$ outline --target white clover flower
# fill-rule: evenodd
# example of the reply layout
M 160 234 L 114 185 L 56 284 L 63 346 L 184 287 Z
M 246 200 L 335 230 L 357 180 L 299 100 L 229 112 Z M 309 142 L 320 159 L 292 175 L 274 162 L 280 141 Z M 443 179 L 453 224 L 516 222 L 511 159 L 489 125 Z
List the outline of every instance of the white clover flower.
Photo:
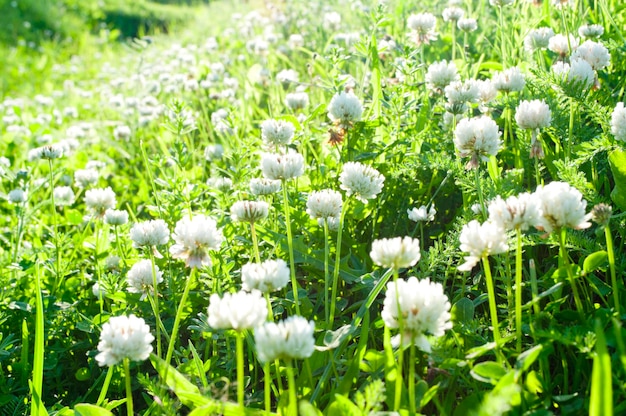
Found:
M 104 217 L 105 224 L 106 223 L 113 226 L 120 226 L 126 224 L 128 221 L 129 213 L 125 210 L 106 209 Z
M 432 64 L 428 68 L 425 76 L 425 80 L 429 88 L 438 92 L 442 92 L 446 86 L 455 81 L 461 80 L 454 62 L 447 62 L 446 59 Z
M 462 252 L 470 253 L 465 258 L 465 263 L 456 268 L 460 271 L 469 271 L 479 262 L 484 258 L 490 255 L 502 253 L 508 251 L 507 236 L 503 228 L 497 223 L 488 221 L 482 224 L 474 219 L 463 227 L 459 239 L 461 244 L 460 248 Z
M 219 160 L 223 157 L 224 151 L 224 149 L 222 145 L 218 144 L 210 144 L 205 148 L 204 153 L 205 160 L 210 161 L 214 161 Z
M 612 113 L 611 120 L 611 132 L 617 140 L 626 141 L 626 109 L 623 102 L 619 102 L 616 106 Z
M 590 64 L 587 61 L 580 59 L 570 61 L 570 64 L 559 62 L 555 63 L 551 68 L 553 73 L 561 78 L 565 83 L 576 85 L 583 89 L 588 89 L 593 85 L 596 79 L 596 75 Z
M 233 184 L 232 179 L 231 179 L 227 177 L 219 177 L 215 178 L 210 178 L 207 180 L 207 184 L 222 192 L 226 192 L 230 190 L 232 188 Z
M 333 11 L 331 12 L 326 12 L 323 16 L 323 25 L 326 29 L 333 30 L 338 30 L 340 26 L 341 20 L 341 15 L 338 13 Z
M 495 156 L 498 152 L 502 143 L 500 139 L 501 134 L 496 123 L 490 118 L 485 116 L 474 118 L 465 118 L 460 120 L 455 130 L 454 136 L 454 144 L 461 157 L 465 157 L 472 156 L 466 167 L 469 169 L 478 167 L 479 159 L 486 162 L 490 156 Z
M 567 183 L 558 181 L 555 181 L 543 186 L 538 187 L 533 195 L 540 200 L 542 205 L 542 219 L 536 227 L 549 233 L 560 230 L 564 227 L 576 229 L 584 229 L 590 227 L 591 214 L 586 214 L 585 211 L 587 203 L 580 192 Z
M 306 211 L 312 219 L 326 219 L 330 217 L 338 218 L 341 214 L 342 208 L 342 196 L 340 192 L 328 189 L 312 192 L 308 197 Z
M 542 27 L 540 28 L 531 30 L 528 34 L 524 39 L 524 46 L 526 50 L 530 53 L 534 52 L 541 49 L 545 49 L 548 47 L 550 38 L 554 36 L 554 32 L 552 28 L 546 27 Z
M 74 180 L 76 184 L 79 188 L 86 188 L 98 182 L 99 176 L 99 172 L 94 169 L 79 169 L 74 172 Z
M 542 100 L 531 100 L 533 101 L 522 100 L 516 110 L 515 119 L 520 128 L 525 129 L 537 129 L 549 127 L 551 122 L 551 112 L 549 106 Z
M 478 96 L 481 106 L 486 106 L 490 102 L 496 98 L 498 91 L 492 81 L 488 79 L 484 80 L 476 80 L 475 82 L 478 87 Z
M 116 202 L 116 196 L 114 191 L 109 187 L 105 188 L 98 188 L 87 190 L 85 193 L 84 201 L 87 208 L 91 210 L 96 217 L 103 217 L 107 209 L 111 209 L 115 208 Z
M 291 49 L 296 49 L 304 46 L 304 39 L 302 35 L 298 33 L 294 33 L 289 36 L 288 40 L 288 44 Z
M 144 259 L 139 261 L 133 265 L 127 273 L 128 291 L 132 293 L 143 293 L 142 300 L 145 296 L 145 295 L 154 291 L 154 283 L 152 265 L 152 261 Z M 157 285 L 163 281 L 162 273 L 157 265 L 155 265 L 154 269 Z
M 234 329 L 239 331 L 254 328 L 261 325 L 266 321 L 268 313 L 267 304 L 260 291 L 255 290 L 251 292 L 242 291 L 235 293 L 225 293 L 222 298 L 215 293 L 211 295 L 208 308 L 208 325 L 215 329 Z
M 10 191 L 7 196 L 9 201 L 10 202 L 14 204 L 19 204 L 23 203 L 27 201 L 27 192 L 22 189 L 18 188 L 17 188 Z
M 354 122 L 357 122 L 361 120 L 363 109 L 362 105 L 358 97 L 351 91 L 347 92 L 343 91 L 342 92 L 335 94 L 328 105 L 328 117 L 336 124 L 345 129 L 350 128 Z
M 177 243 L 170 247 L 170 252 L 173 258 L 178 258 L 185 261 L 186 266 L 193 268 L 198 268 L 205 265 L 211 266 L 211 261 L 207 250 L 218 250 L 224 238 L 221 230 L 217 229 L 217 224 L 215 220 L 204 215 L 195 215 L 191 219 L 187 216 L 178 221 L 172 236 Z
M 119 256 L 111 255 L 106 258 L 104 262 L 104 269 L 107 270 L 119 270 L 120 266 L 121 259 Z
M 436 213 L 437 212 L 435 208 L 434 204 L 432 204 L 428 210 L 427 206 L 422 206 L 418 208 L 414 208 L 407 210 L 409 220 L 416 222 L 429 222 L 434 221 Z
M 458 20 L 457 25 L 458 29 L 464 32 L 469 33 L 474 31 L 478 29 L 477 20 L 474 18 L 462 18 Z
M 582 44 L 572 53 L 571 60 L 582 59 L 589 63 L 593 70 L 600 70 L 606 68 L 610 63 L 610 54 L 607 48 L 602 43 L 589 40 L 587 40 Z
M 259 196 L 265 195 L 269 195 L 278 192 L 281 188 L 281 180 L 274 180 L 263 178 L 254 178 L 250 180 L 250 190 L 252 194 Z
M 168 227 L 164 220 L 160 219 L 150 220 L 134 224 L 130 230 L 130 237 L 133 242 L 133 248 L 151 248 L 153 249 L 157 246 L 166 244 L 169 240 L 170 236 L 170 232 Z M 159 256 L 155 250 L 155 255 Z
M 523 193 L 516 196 L 510 196 L 505 200 L 498 196 L 493 200 L 489 202 L 488 208 L 489 216 L 488 221 L 498 224 L 501 228 L 507 231 L 518 229 L 523 230 L 527 230 L 530 226 L 534 227 L 541 222 L 542 210 L 542 206 L 541 202 L 534 194 L 528 193 Z
M 258 290 L 264 293 L 268 293 L 279 290 L 286 286 L 289 282 L 290 276 L 290 271 L 286 262 L 280 258 L 276 260 L 267 260 L 261 263 L 249 263 L 244 265 L 241 270 L 242 280 L 242 289 L 248 291 Z
M 375 240 L 372 244 L 370 255 L 374 263 L 380 266 L 392 268 L 396 269 L 412 267 L 418 262 L 421 257 L 420 244 L 419 240 L 407 236 L 405 237 L 399 237 L 388 239 L 383 239 Z
M 445 22 L 456 22 L 464 16 L 464 10 L 458 7 L 454 6 L 450 7 L 448 7 L 444 9 L 442 13 L 442 17 Z
M 285 102 L 286 106 L 293 110 L 299 110 L 308 107 L 309 103 L 309 96 L 306 92 L 302 91 L 291 93 L 286 94 L 285 98 Z
M 63 156 L 63 147 L 58 144 L 54 144 L 50 145 L 47 145 L 40 148 L 39 149 L 40 154 L 40 158 L 45 159 L 55 159 L 59 158 Z
M 273 361 L 277 359 L 282 359 L 287 360 L 308 358 L 313 354 L 315 345 L 314 333 L 315 325 L 313 321 L 307 321 L 305 318 L 295 315 L 277 323 L 271 322 L 266 322 L 261 326 L 256 328 L 254 334 L 254 338 L 257 350 L 258 359 L 264 363 Z
M 375 169 L 371 167 L 364 165 L 359 162 L 348 162 L 343 165 L 343 169 L 340 175 L 340 188 L 346 191 L 349 196 L 353 195 L 359 200 L 366 203 L 368 199 L 374 199 L 381 191 L 384 184 L 384 176 Z
M 436 18 L 432 13 L 420 13 L 418 14 L 411 14 L 407 20 L 407 27 L 411 30 L 410 39 L 417 45 L 428 44 L 433 40 L 437 38 L 437 33 L 435 32 Z
M 115 127 L 113 134 L 116 139 L 121 140 L 127 139 L 131 136 L 132 132 L 129 126 L 125 125 L 123 125 Z
M 290 143 L 294 135 L 295 130 L 295 126 L 289 121 L 269 119 L 262 122 L 261 127 L 262 134 L 261 135 L 265 144 L 272 146 L 277 146 L 286 145 Z
M 557 34 L 549 38 L 548 49 L 562 57 L 564 57 L 570 54 L 570 47 L 572 52 L 575 51 L 579 44 L 578 40 L 570 33 L 567 37 L 562 34 Z
M 459 81 L 454 81 L 445 87 L 445 95 L 448 100 L 446 107 L 447 111 L 453 114 L 464 114 L 467 110 L 467 103 L 472 103 L 478 101 L 479 95 L 479 86 L 475 80 L 470 79 L 463 82 Z
M 444 294 L 443 287 L 440 283 L 431 282 L 429 278 L 419 280 L 415 277 L 411 277 L 407 280 L 400 280 L 388 283 L 381 316 L 386 326 L 391 329 L 399 328 L 399 318 L 401 314 L 404 329 L 403 340 L 406 346 L 413 344 L 419 347 L 422 351 L 431 352 L 431 345 L 426 336 L 429 335 L 437 337 L 444 335 L 445 331 L 452 328 L 450 310 L 451 306 L 448 297 Z
M 287 88 L 291 84 L 297 84 L 299 81 L 299 76 L 298 72 L 292 69 L 286 69 L 279 72 L 276 76 L 276 80 L 281 83 L 283 87 Z
M 263 153 L 261 157 L 261 167 L 264 178 L 272 180 L 287 180 L 301 176 L 304 172 L 304 159 L 302 155 L 290 149 L 286 154 Z
M 505 70 L 501 72 L 498 72 L 493 76 L 492 81 L 496 89 L 505 93 L 515 92 L 520 91 L 524 88 L 525 84 L 525 76 L 518 67 L 513 67 Z
M 127 358 L 132 361 L 142 361 L 147 359 L 152 351 L 151 344 L 155 337 L 150 333 L 150 329 L 143 319 L 132 314 L 128 317 L 124 316 L 112 317 L 103 325 L 99 343 L 97 348 L 100 352 L 95 358 L 100 366 L 112 366 L 118 364 Z
M 73 204 L 75 200 L 75 195 L 71 187 L 67 186 L 60 186 L 54 188 L 53 193 L 55 205 L 60 206 L 68 206 Z
M 578 32 L 581 37 L 588 38 L 597 38 L 603 35 L 605 30 L 603 26 L 598 24 L 593 24 L 591 25 L 584 25 L 579 28 Z
M 232 204 L 230 211 L 232 220 L 240 222 L 255 222 L 263 219 L 268 216 L 269 204 L 263 201 L 239 201 Z

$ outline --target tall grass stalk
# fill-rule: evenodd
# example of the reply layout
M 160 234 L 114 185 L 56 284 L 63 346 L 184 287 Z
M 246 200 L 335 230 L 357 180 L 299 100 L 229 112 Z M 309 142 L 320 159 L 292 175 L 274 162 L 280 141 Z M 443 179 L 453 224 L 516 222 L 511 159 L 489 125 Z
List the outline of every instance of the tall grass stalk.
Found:
M 54 193 L 54 172 L 52 159 L 48 159 L 49 171 L 49 179 L 50 195 L 51 205 L 52 223 L 53 229 L 52 227 L 55 255 L 55 269 L 52 291 L 53 296 L 56 293 L 57 287 L 60 283 L 60 253 L 58 229 L 58 221 Z
M 516 228 L 516 256 L 515 279 L 515 311 L 516 333 L 516 345 L 518 354 L 521 353 L 522 345 L 522 234 L 520 228 Z
M 497 312 L 497 301 L 495 292 L 495 288 L 488 257 L 484 256 L 482 259 L 483 266 L 488 294 L 488 299 L 491 319 L 492 323 L 494 340 L 496 345 L 496 355 L 500 361 L 504 361 L 504 357 L 501 350 L 502 343 Z
M 34 351 L 32 381 L 30 384 L 31 392 L 31 416 L 40 416 L 47 413 L 42 399 L 44 360 L 45 345 L 44 324 L 44 316 L 42 290 L 40 268 L 38 262 L 35 266 L 35 289 L 36 293 L 35 334 Z
M 621 309 L 619 297 L 619 287 L 616 272 L 615 256 L 614 251 L 612 234 L 608 222 L 604 227 L 607 250 L 611 280 L 612 290 L 613 294 L 614 306 L 618 317 L 621 317 Z
M 287 187 L 287 181 L 283 179 L 282 182 L 283 197 L 285 217 L 285 224 L 286 228 L 290 263 L 290 274 L 296 314 L 300 316 L 300 309 L 298 291 L 298 285 L 296 277 L 295 263 L 293 245 L 293 239 L 291 227 L 290 210 Z
M 108 368 L 106 376 L 102 387 L 100 391 L 100 393 L 96 402 L 96 405 L 100 406 L 105 401 L 106 397 L 110 383 L 112 379 L 114 368 L 113 366 L 108 367 Z
M 123 363 L 125 378 L 126 400 L 127 416 L 133 416 L 134 414 L 133 406 L 132 387 L 130 369 L 130 362 L 129 358 L 124 358 Z
M 243 413 L 245 411 L 244 396 L 244 353 L 243 349 L 244 335 L 241 331 L 236 331 L 235 335 L 236 339 L 236 355 L 237 377 L 237 400 L 241 410 Z
M 165 373 L 164 380 L 167 380 L 167 370 L 171 361 L 173 354 L 178 334 L 180 323 L 190 289 L 192 283 L 195 278 L 197 271 L 196 267 L 191 267 L 190 275 L 185 284 L 184 290 L 180 300 L 178 306 L 172 331 L 166 354 L 166 360 L 165 360 L 168 365 L 166 368 Z
M 289 398 L 288 411 L 288 415 L 297 415 L 298 413 L 297 393 L 293 367 L 293 361 L 290 359 L 286 361 L 286 369 L 288 381 Z
M 337 237 L 337 242 L 335 252 L 335 261 L 333 273 L 333 279 L 331 293 L 331 302 L 328 328 L 332 330 L 335 317 L 335 313 L 337 293 L 337 289 L 341 259 L 342 236 L 345 216 L 349 202 L 349 198 L 346 198 L 341 211 L 339 222 Z
M 567 275 L 571 286 L 576 308 L 578 312 L 581 319 L 584 319 L 584 309 L 580 297 L 574 275 L 572 271 L 570 266 L 569 257 L 566 246 L 566 236 L 567 232 L 566 228 L 561 228 L 563 229 L 558 230 L 559 235 L 560 251 L 559 256 L 564 268 L 566 269 Z

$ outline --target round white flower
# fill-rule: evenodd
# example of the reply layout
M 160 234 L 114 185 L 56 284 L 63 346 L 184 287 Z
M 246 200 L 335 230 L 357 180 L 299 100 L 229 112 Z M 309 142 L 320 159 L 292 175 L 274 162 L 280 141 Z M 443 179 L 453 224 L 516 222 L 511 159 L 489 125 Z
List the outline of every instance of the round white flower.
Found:
M 206 147 L 204 151 L 204 156 L 207 161 L 214 161 L 218 160 L 222 158 L 224 153 L 224 149 L 222 145 L 218 144 L 211 144 Z
M 577 85 L 584 89 L 591 87 L 594 83 L 596 78 L 595 72 L 591 66 L 587 61 L 581 59 L 571 60 L 570 64 L 558 62 L 552 66 L 552 71 L 566 83 Z
M 606 68 L 610 63 L 610 55 L 608 49 L 601 43 L 590 40 L 587 40 L 577 48 L 572 54 L 571 60 L 582 59 L 589 63 L 593 70 L 600 70 Z
M 407 236 L 405 237 L 395 237 L 397 238 L 375 240 L 372 244 L 370 255 L 374 263 L 380 266 L 397 269 L 411 267 L 415 265 L 421 257 L 420 243 L 419 240 Z
M 480 160 L 487 161 L 490 156 L 495 156 L 498 152 L 501 146 L 500 134 L 497 124 L 490 118 L 485 116 L 474 118 L 465 118 L 460 120 L 455 130 L 454 136 L 454 144 L 461 157 L 471 156 L 471 160 L 468 163 L 467 168 L 476 168 Z
M 132 132 L 129 126 L 126 125 L 123 125 L 115 127 L 113 134 L 116 139 L 120 140 L 124 139 L 128 139 L 131 136 Z
M 538 187 L 533 195 L 540 200 L 542 205 L 542 217 L 537 228 L 543 230 L 549 233 L 566 227 L 576 229 L 584 229 L 590 227 L 591 214 L 586 214 L 585 211 L 587 203 L 580 192 L 567 183 L 558 181 L 554 181 L 544 186 Z
M 255 222 L 267 217 L 268 215 L 269 204 L 263 201 L 237 201 L 231 207 L 231 217 L 233 221 L 246 222 Z
M 285 104 L 292 110 L 299 110 L 308 107 L 309 103 L 309 95 L 303 91 L 298 92 L 288 93 L 285 97 Z
M 502 253 L 508 251 L 507 236 L 503 228 L 497 223 L 488 221 L 482 224 L 475 220 L 472 220 L 462 228 L 459 240 L 461 244 L 460 248 L 462 252 L 470 253 L 465 258 L 465 263 L 457 268 L 460 271 L 469 271 L 486 256 Z
M 294 125 L 289 121 L 269 119 L 262 122 L 261 127 L 262 135 L 262 139 L 267 145 L 276 146 L 286 145 L 290 143 L 294 135 L 295 129 Z
M 278 192 L 281 188 L 281 180 L 274 180 L 263 178 L 253 178 L 250 182 L 250 190 L 252 194 L 259 196 L 265 195 L 269 195 Z
M 458 29 L 462 31 L 467 33 L 475 31 L 478 27 L 476 18 L 462 18 L 458 20 L 457 25 Z
M 429 88 L 438 91 L 443 91 L 447 85 L 455 81 L 461 80 L 454 62 L 447 62 L 446 59 L 429 65 L 425 76 L 425 80 Z
M 358 97 L 351 91 L 347 92 L 343 91 L 334 95 L 328 105 L 328 116 L 334 123 L 339 125 L 345 129 L 351 127 L 353 123 L 361 120 L 363 109 L 362 105 Z
M 19 204 L 23 203 L 27 201 L 27 192 L 22 189 L 17 188 L 10 191 L 7 196 L 9 201 L 10 202 L 14 204 Z
M 411 14 L 407 20 L 407 26 L 411 31 L 410 37 L 416 45 L 428 44 L 437 37 L 437 33 L 435 32 L 436 18 L 432 13 L 428 13 Z
M 290 271 L 286 262 L 280 258 L 276 260 L 267 260 L 261 263 L 249 263 L 244 265 L 241 270 L 242 280 L 242 288 L 247 291 L 258 290 L 264 293 L 268 293 L 279 290 L 286 286 L 289 282 L 290 276 Z
M 520 91 L 524 88 L 525 84 L 525 76 L 518 67 L 513 67 L 497 73 L 493 75 L 492 81 L 496 89 L 503 92 L 508 93 L 513 92 Z
M 242 291 L 235 293 L 225 293 L 221 299 L 217 294 L 211 294 L 208 310 L 208 325 L 215 329 L 229 329 L 242 330 L 254 328 L 262 324 L 266 321 L 268 313 L 267 304 L 260 291 L 256 291 L 249 292 Z
M 267 153 L 263 153 L 261 157 L 261 167 L 264 178 L 272 180 L 287 180 L 301 176 L 304 172 L 304 159 L 302 155 L 290 149 L 288 153 L 284 154 Z
M 334 217 L 336 218 L 340 216 L 342 208 L 342 197 L 341 193 L 330 189 L 326 189 L 324 190 L 312 192 L 309 196 L 307 202 L 307 208 L 306 212 L 310 215 L 312 219 L 326 219 L 330 217 Z
M 552 28 L 546 27 L 542 27 L 540 28 L 531 30 L 528 34 L 524 39 L 524 46 L 527 51 L 531 53 L 537 50 L 544 49 L 548 47 L 550 38 L 554 36 L 554 32 Z
M 626 141 L 626 109 L 623 102 L 619 102 L 616 106 L 612 113 L 611 120 L 611 132 L 617 140 Z
M 164 220 L 158 219 L 154 220 L 150 220 L 134 224 L 130 230 L 130 237 L 133 242 L 133 247 L 136 248 L 153 247 L 165 244 L 169 241 L 170 232 L 168 227 Z
M 414 344 L 427 353 L 431 351 L 431 346 L 426 336 L 431 335 L 437 337 L 444 335 L 445 331 L 452 328 L 450 310 L 451 306 L 448 297 L 444 294 L 443 287 L 440 283 L 431 282 L 429 278 L 419 280 L 415 277 L 411 277 L 407 280 L 400 280 L 388 283 L 381 316 L 387 328 L 395 329 L 399 327 L 399 317 L 402 316 L 404 330 L 403 339 L 406 345 Z
M 132 361 L 142 361 L 148 358 L 152 350 L 151 344 L 155 337 L 150 333 L 150 329 L 143 319 L 131 314 L 129 317 L 124 316 L 112 317 L 103 325 L 99 343 L 97 348 L 100 352 L 95 358 L 100 366 L 112 366 L 118 364 L 127 358 Z
M 170 252 L 173 258 L 178 258 L 185 261 L 186 266 L 199 268 L 204 265 L 210 265 L 211 261 L 207 250 L 218 250 L 224 238 L 221 230 L 217 230 L 217 224 L 215 220 L 209 217 L 202 215 L 195 215 L 192 219 L 186 216 L 177 222 L 173 236 L 176 244 L 170 247 Z
M 343 165 L 343 169 L 340 175 L 340 188 L 346 191 L 349 196 L 353 194 L 356 198 L 365 203 L 369 199 L 375 198 L 382 190 L 385 178 L 374 168 L 364 165 L 359 162 L 348 162 Z
M 526 230 L 531 226 L 535 226 L 541 222 L 542 206 L 541 202 L 534 194 L 528 193 L 523 193 L 516 196 L 511 196 L 504 200 L 499 196 L 490 202 L 488 206 L 489 217 L 488 220 L 499 225 L 503 229 L 507 231 L 518 229 L 522 230 Z
M 278 323 L 270 322 L 266 322 L 261 326 L 255 329 L 254 337 L 259 360 L 264 363 L 273 361 L 277 359 L 283 359 L 287 360 L 308 358 L 313 354 L 315 345 L 314 333 L 315 325 L 313 321 L 308 321 L 304 318 L 300 316 L 292 316 Z
M 464 10 L 458 7 L 454 6 L 451 7 L 448 7 L 443 10 L 442 15 L 443 20 L 447 22 L 450 21 L 455 22 L 464 17 Z
M 128 221 L 129 213 L 125 210 L 106 209 L 104 217 L 105 223 L 110 224 L 108 225 L 118 226 L 126 224 Z
M 604 26 L 597 24 L 590 25 L 584 25 L 579 28 L 578 32 L 581 37 L 588 38 L 598 38 L 604 34 Z
M 276 76 L 276 80 L 280 83 L 286 88 L 291 84 L 297 84 L 299 81 L 299 76 L 298 72 L 292 69 L 286 69 L 279 72 Z
M 146 294 L 154 291 L 154 282 L 153 280 L 152 261 L 143 259 L 137 262 L 131 267 L 127 274 L 128 291 L 132 293 L 139 293 Z M 163 280 L 162 273 L 156 264 L 154 268 L 157 284 L 161 283 Z
M 85 205 L 98 217 L 103 217 L 107 209 L 111 209 L 115 208 L 116 202 L 116 196 L 114 191 L 109 187 L 103 189 L 99 188 L 91 189 L 86 191 L 84 199 Z
M 98 182 L 99 176 L 99 172 L 94 169 L 79 169 L 74 172 L 74 178 L 76 185 L 80 188 L 86 188 Z
M 416 222 L 430 222 L 434 220 L 436 214 L 436 210 L 434 204 L 432 204 L 429 210 L 426 206 L 422 206 L 418 208 L 414 208 L 407 210 L 409 220 Z
M 563 57 L 564 57 L 570 54 L 570 47 L 573 52 L 577 48 L 579 44 L 577 39 L 570 33 L 567 37 L 562 34 L 556 34 L 549 39 L 548 45 L 548 49 L 553 52 Z
M 549 106 L 542 100 L 531 100 L 533 101 L 522 100 L 516 110 L 515 119 L 520 128 L 525 129 L 536 129 L 548 127 L 551 122 L 551 112 Z

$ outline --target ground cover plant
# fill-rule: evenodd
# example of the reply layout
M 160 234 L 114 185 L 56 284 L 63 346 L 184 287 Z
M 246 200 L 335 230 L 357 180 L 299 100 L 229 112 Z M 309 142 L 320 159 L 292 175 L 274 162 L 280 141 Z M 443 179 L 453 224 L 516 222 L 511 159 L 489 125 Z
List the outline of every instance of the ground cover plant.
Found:
M 617 1 L 384 1 L 211 3 L 187 31 L 117 43 L 102 38 L 98 48 L 56 65 L 38 94 L 4 96 L 1 104 L 0 179 L 0 415 L 219 414 L 350 415 L 373 414 L 478 415 L 617 415 L 626 413 L 626 351 L 623 324 L 624 233 L 626 201 L 625 6 Z

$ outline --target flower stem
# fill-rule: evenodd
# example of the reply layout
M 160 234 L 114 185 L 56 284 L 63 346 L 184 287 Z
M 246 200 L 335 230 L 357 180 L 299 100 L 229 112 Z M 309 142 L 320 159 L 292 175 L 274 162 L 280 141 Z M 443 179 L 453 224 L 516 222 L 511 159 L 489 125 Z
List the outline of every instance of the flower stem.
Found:
M 158 291 L 158 287 L 154 255 L 151 251 L 150 255 L 151 265 L 152 270 L 151 270 L 153 281 L 153 286 L 154 302 L 151 302 L 151 304 L 154 308 L 154 313 L 156 321 L 156 329 L 157 351 L 157 355 L 160 359 L 162 356 L 161 339 L 160 328 L 162 325 L 160 318 L 159 300 Z
M 493 331 L 494 339 L 496 346 L 496 354 L 499 360 L 503 361 L 504 357 L 502 356 L 500 348 L 501 346 L 501 336 L 499 330 L 499 326 L 497 312 L 495 289 L 488 258 L 489 257 L 485 256 L 482 259 L 488 293 L 488 298 Z
M 112 377 L 113 373 L 113 368 L 112 366 L 108 368 L 106 376 L 102 387 L 99 396 L 97 400 L 96 405 L 100 406 L 104 401 L 105 400 Z
M 267 415 L 271 414 L 271 376 L 270 365 L 269 361 L 264 364 L 263 370 L 264 372 L 264 401 L 265 411 Z
M 48 160 L 49 165 L 50 187 L 51 207 L 52 213 L 53 231 L 53 235 L 55 250 L 55 271 L 54 284 L 52 288 L 52 295 L 56 292 L 57 287 L 60 283 L 60 252 L 58 234 L 58 224 L 56 208 L 54 194 L 54 183 L 53 166 L 52 159 Z M 96 262 L 97 264 L 97 257 Z
M 620 308 L 619 293 L 619 289 L 617 280 L 616 276 L 615 261 L 613 242 L 610 228 L 608 224 L 605 227 L 605 234 L 607 249 L 610 272 L 611 276 L 611 280 L 615 309 L 619 318 L 621 315 Z
M 576 307 L 581 319 L 584 317 L 583 312 L 583 306 L 578 292 L 578 288 L 575 281 L 570 267 L 568 255 L 566 248 L 566 228 L 562 228 L 559 233 L 560 247 L 560 257 L 563 265 L 566 269 L 569 281 L 572 288 L 572 291 Z
M 478 165 L 475 169 L 474 167 L 475 173 L 475 178 L 476 188 L 482 213 L 483 217 L 486 217 L 486 210 L 483 193 L 482 190 L 480 173 Z
M 402 373 L 403 369 L 403 364 L 404 326 L 402 309 L 400 304 L 398 282 L 399 276 L 398 269 L 394 267 L 393 270 L 393 278 L 394 282 L 397 313 L 399 332 L 399 339 L 400 339 L 398 352 L 397 373 L 395 388 L 394 405 L 394 411 L 399 411 L 401 398 L 403 379 Z
M 125 358 L 123 361 L 124 370 L 125 374 L 125 381 L 127 401 L 126 400 L 127 410 L 127 416 L 134 416 L 133 405 L 132 390 L 131 383 L 130 370 L 129 359 Z
M 174 325 L 172 329 L 172 333 L 168 345 L 168 349 L 166 355 L 166 362 L 167 366 L 165 372 L 164 379 L 167 380 L 167 370 L 171 361 L 178 334 L 178 331 L 182 315 L 188 295 L 190 290 L 191 284 L 196 274 L 196 270 L 195 266 L 191 271 L 189 279 L 187 279 L 183 293 L 179 303 L 175 317 Z
M 292 365 L 292 360 L 287 360 L 286 364 L 286 368 L 288 380 L 289 398 L 289 408 L 288 415 L 297 415 L 298 413 L 297 397 L 296 390 L 296 386 L 293 368 Z
M 416 383 L 415 376 L 415 346 L 412 342 L 409 348 L 409 378 L 408 383 L 409 405 L 409 414 L 414 415 L 416 414 L 415 385 Z
M 256 262 L 260 264 L 261 262 L 257 236 L 255 227 L 254 222 L 250 222 L 251 237 L 253 244 L 254 255 L 255 255 Z
M 298 286 L 296 278 L 295 263 L 294 255 L 293 250 L 293 241 L 291 228 L 290 215 L 290 210 L 288 198 L 287 186 L 286 180 L 282 180 L 282 185 L 284 204 L 285 220 L 287 235 L 289 253 L 290 265 L 290 273 L 296 314 L 300 316 L 300 308 L 298 296 Z
M 330 323 L 329 316 L 330 313 L 329 308 L 329 288 L 330 284 L 329 273 L 329 234 L 328 219 L 324 217 L 324 300 L 325 318 L 325 322 Z M 332 325 L 327 329 L 332 330 Z
M 244 401 L 244 361 L 243 340 L 244 342 L 243 334 L 237 330 L 236 337 L 236 351 L 237 373 L 237 400 L 242 412 L 243 412 L 245 408 Z
M 521 353 L 522 341 L 522 237 L 521 230 L 517 227 L 516 232 L 517 241 L 516 250 L 515 286 L 515 309 L 517 350 L 518 354 Z
M 342 207 L 340 216 L 338 232 L 337 237 L 337 242 L 335 252 L 335 261 L 333 273 L 333 279 L 331 296 L 331 300 L 329 322 L 329 329 L 332 329 L 334 321 L 335 315 L 336 302 L 337 294 L 337 288 L 341 258 L 342 236 L 344 220 L 349 200 L 346 200 Z

